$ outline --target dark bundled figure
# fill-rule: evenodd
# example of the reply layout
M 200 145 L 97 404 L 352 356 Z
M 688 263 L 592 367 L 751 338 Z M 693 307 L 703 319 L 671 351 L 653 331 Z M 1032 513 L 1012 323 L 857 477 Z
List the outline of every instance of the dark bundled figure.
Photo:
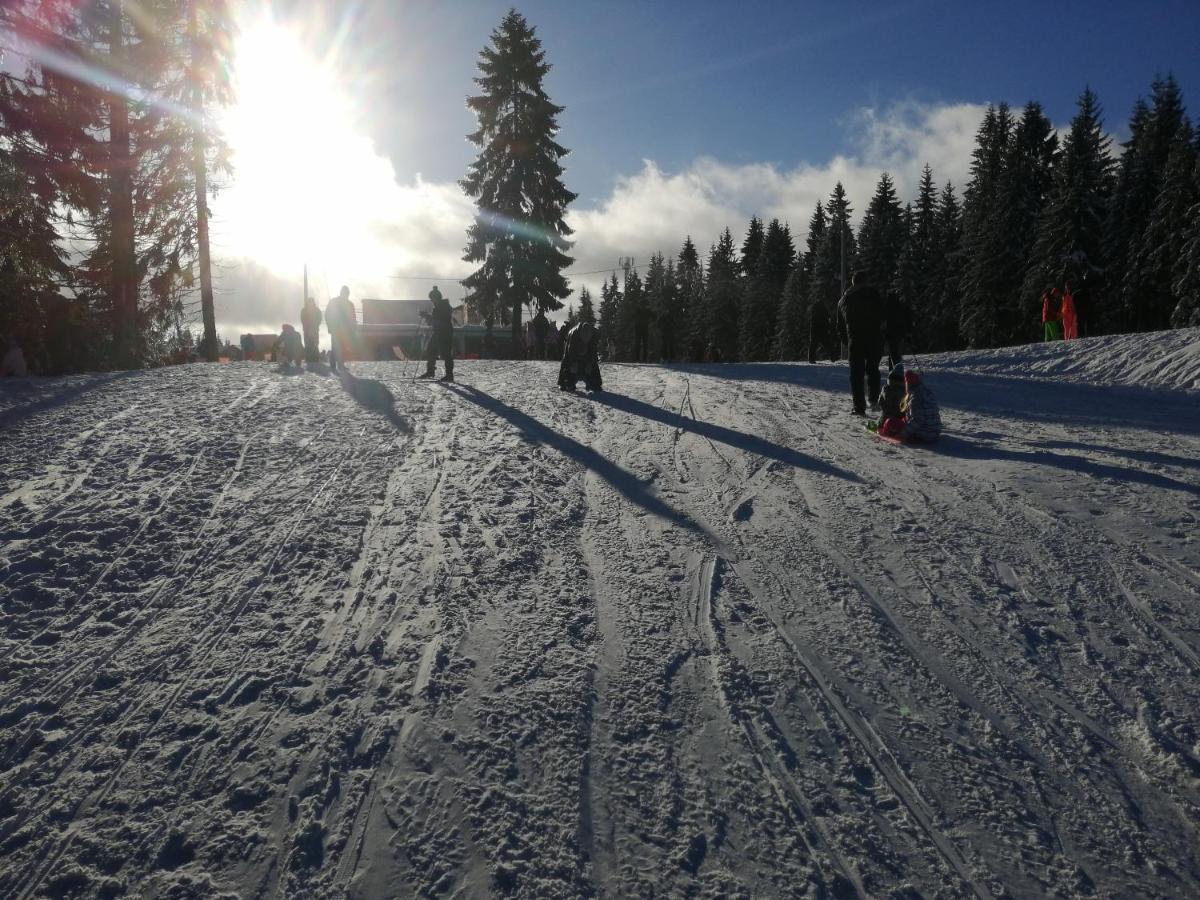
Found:
M 445 373 L 441 381 L 454 382 L 453 337 L 453 327 L 452 312 L 449 302 L 434 285 L 428 295 L 433 305 L 432 311 L 421 311 L 420 316 L 431 324 L 432 332 L 428 344 L 426 360 L 428 369 L 419 378 L 433 378 L 436 368 L 436 360 L 440 356 L 444 359 Z
M 598 331 L 595 325 L 585 321 L 577 324 L 568 332 L 558 382 L 561 389 L 567 391 L 574 391 L 580 378 L 584 381 L 587 390 L 594 392 L 602 390 L 602 382 L 598 357 Z
M 884 346 L 883 322 L 884 318 L 884 302 L 878 290 L 864 281 L 863 273 L 856 271 L 852 276 L 850 289 L 844 293 L 837 306 L 837 326 L 839 338 L 847 345 L 854 414 L 865 415 L 868 395 L 872 407 L 876 406 L 880 390 L 880 375 L 879 368 Z

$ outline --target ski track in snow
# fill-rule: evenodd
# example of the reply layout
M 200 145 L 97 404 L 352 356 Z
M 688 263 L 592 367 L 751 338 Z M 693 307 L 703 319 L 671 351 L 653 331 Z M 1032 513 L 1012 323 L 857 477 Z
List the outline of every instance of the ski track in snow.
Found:
M 1197 896 L 1200 885 L 1200 336 L 1196 329 L 924 359 L 948 432 L 936 447 L 898 447 L 873 439 L 851 415 L 843 365 L 605 366 L 605 395 L 561 395 L 550 363 L 463 363 L 457 386 L 410 382 L 400 364 L 358 363 L 343 377 L 242 364 L 36 380 L 0 386 L 0 896 L 330 897 L 432 896 L 633 897 Z

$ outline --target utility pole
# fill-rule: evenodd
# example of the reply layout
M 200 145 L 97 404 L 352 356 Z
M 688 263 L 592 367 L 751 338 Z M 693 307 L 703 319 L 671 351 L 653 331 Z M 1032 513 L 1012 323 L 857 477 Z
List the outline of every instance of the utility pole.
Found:
M 635 259 L 632 257 L 621 257 L 618 262 L 618 266 L 623 269 L 625 285 L 627 288 L 630 272 L 635 266 Z

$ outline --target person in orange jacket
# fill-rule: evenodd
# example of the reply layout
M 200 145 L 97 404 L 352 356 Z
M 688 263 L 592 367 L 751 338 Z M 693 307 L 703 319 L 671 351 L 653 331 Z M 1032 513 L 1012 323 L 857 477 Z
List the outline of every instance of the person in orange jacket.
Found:
M 1051 287 L 1047 287 L 1042 296 L 1043 303 L 1042 318 L 1045 341 L 1062 340 L 1062 312 L 1058 289 Z
M 1061 314 L 1064 340 L 1073 340 L 1079 338 L 1078 319 L 1071 283 L 1067 282 L 1064 289 L 1061 308 Z

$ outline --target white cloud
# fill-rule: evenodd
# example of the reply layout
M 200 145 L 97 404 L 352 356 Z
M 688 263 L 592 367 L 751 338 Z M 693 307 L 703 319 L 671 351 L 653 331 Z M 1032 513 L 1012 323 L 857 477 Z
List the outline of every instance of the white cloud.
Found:
M 728 165 L 702 157 L 681 172 L 665 173 L 653 160 L 644 160 L 641 172 L 617 179 L 610 197 L 595 209 L 574 210 L 568 219 L 576 231 L 576 272 L 614 266 L 620 256 L 633 256 L 643 265 L 653 251 L 675 254 L 689 233 L 703 254 L 725 226 L 730 227 L 739 244 L 751 215 L 788 221 L 797 244 L 803 240 L 814 205 L 827 199 L 836 182 L 842 182 L 849 195 L 857 225 L 883 170 L 893 175 L 902 202 L 913 198 L 925 162 L 930 164 L 939 187 L 950 179 L 960 191 L 966 179 L 976 132 L 986 108 L 975 104 L 931 105 L 907 102 L 880 109 L 860 108 L 849 117 L 851 151 L 821 164 L 803 163 L 789 170 L 767 163 Z M 577 280 L 595 292 L 603 276 L 582 276 Z
M 730 165 L 702 156 L 680 171 L 666 172 L 652 159 L 644 159 L 640 171 L 617 178 L 607 199 L 594 208 L 572 209 L 567 220 L 575 230 L 572 271 L 613 270 L 620 256 L 634 256 L 641 267 L 654 251 L 673 256 L 689 233 L 703 255 L 727 225 L 739 243 L 751 214 L 789 221 L 797 244 L 803 240 L 814 205 L 825 200 L 838 180 L 846 186 L 857 220 L 867 205 L 882 171 L 892 173 L 902 200 L 912 199 L 924 163 L 930 163 L 939 186 L 951 179 L 961 191 L 984 107 L 972 104 L 932 105 L 907 102 L 886 107 L 857 109 L 846 119 L 849 151 L 827 161 L 784 168 L 768 163 Z M 226 259 L 253 258 L 262 266 L 242 266 L 236 279 L 238 300 L 224 304 L 222 322 L 228 329 L 283 320 L 289 289 L 298 302 L 301 261 L 309 261 L 313 292 L 320 300 L 346 282 L 355 296 L 422 297 L 430 281 L 390 279 L 389 274 L 451 276 L 439 286 L 452 298 L 461 293 L 454 279 L 470 269 L 460 258 L 473 208 L 456 184 L 427 182 L 418 175 L 410 184 L 398 182 L 391 161 L 381 156 L 367 138 L 343 131 L 333 146 L 320 142 L 323 161 L 337 167 L 337 186 L 321 188 L 315 202 L 327 215 L 315 218 L 303 195 L 267 211 L 275 225 L 242 201 L 233 187 L 229 214 L 247 217 L 237 229 L 238 239 L 226 243 Z M 605 274 L 573 276 L 573 287 L 587 286 L 596 294 Z M 272 284 L 258 292 L 254 277 L 265 278 L 269 269 Z M 281 203 L 287 192 L 273 187 L 267 192 Z M 260 186 L 270 173 L 260 168 L 256 173 Z

